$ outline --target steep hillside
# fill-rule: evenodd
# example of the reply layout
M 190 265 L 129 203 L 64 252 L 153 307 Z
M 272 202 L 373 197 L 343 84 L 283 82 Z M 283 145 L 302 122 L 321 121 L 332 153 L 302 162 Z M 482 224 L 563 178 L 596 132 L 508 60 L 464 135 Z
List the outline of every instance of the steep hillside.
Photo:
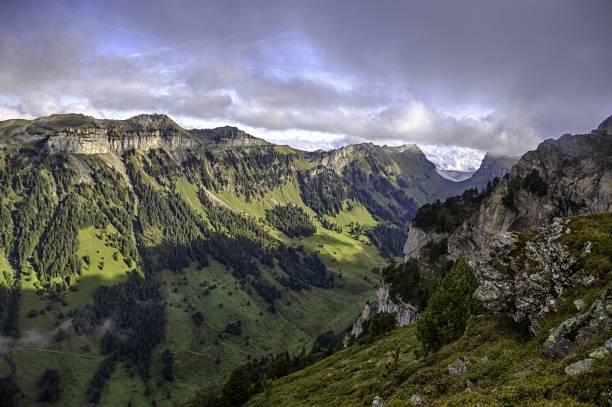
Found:
M 348 146 L 335 151 L 310 153 L 271 144 L 231 127 L 208 130 L 185 130 L 164 115 L 143 115 L 120 121 L 102 120 L 80 115 L 56 115 L 29 121 L 0 122 L 0 329 L 5 357 L 0 370 L 2 395 L 17 400 L 23 395 L 29 405 L 56 395 L 63 405 L 81 405 L 86 402 L 114 405 L 130 401 L 135 405 L 183 402 L 197 391 L 221 385 L 238 364 L 273 353 L 309 348 L 318 334 L 346 329 L 376 288 L 376 267 L 401 254 L 405 226 L 421 204 L 438 197 L 450 182 L 441 178 L 417 147 Z
M 612 213 L 602 213 L 591 216 L 570 218 L 532 232 L 501 234 L 491 244 L 495 255 L 470 270 L 475 285 L 464 285 L 466 266 L 460 262 L 442 274 L 436 288 L 418 308 L 422 316 L 416 323 L 390 330 L 375 320 L 384 318 L 385 312 L 376 315 L 360 340 L 349 347 L 303 369 L 267 384 L 244 405 L 251 406 L 314 406 L 332 404 L 342 406 L 453 406 L 457 405 L 568 406 L 612 406 L 612 303 Z M 407 266 L 391 282 L 391 295 L 417 305 L 425 288 L 422 268 L 420 281 Z M 413 285 L 402 284 L 408 279 Z
M 603 124 L 589 135 L 565 136 L 542 143 L 538 149 L 523 156 L 506 179 L 490 185 L 482 191 L 467 191 L 460 196 L 423 206 L 417 212 L 408 238 L 406 263 L 392 264 L 382 270 L 382 280 L 375 301 L 367 305 L 344 344 L 350 347 L 269 384 L 254 383 L 257 390 L 245 405 L 254 406 L 274 405 L 303 406 L 332 404 L 349 406 L 472 405 L 531 405 L 612 406 L 612 211 L 610 206 L 611 134 Z

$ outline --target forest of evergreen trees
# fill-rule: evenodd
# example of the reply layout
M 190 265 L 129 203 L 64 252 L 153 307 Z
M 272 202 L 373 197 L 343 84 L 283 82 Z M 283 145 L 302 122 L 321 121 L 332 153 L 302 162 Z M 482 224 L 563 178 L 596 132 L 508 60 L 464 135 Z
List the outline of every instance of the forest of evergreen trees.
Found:
M 294 204 L 287 205 L 276 205 L 272 208 L 266 211 L 266 219 L 275 227 L 280 230 L 289 237 L 310 236 L 316 232 L 316 228 L 307 213 L 300 207 Z
M 302 171 L 298 172 L 298 178 L 302 200 L 319 215 L 336 215 L 342 208 L 342 202 L 348 197 L 341 177 L 333 170 L 321 167 L 310 171 Z
M 490 195 L 493 190 L 500 180 L 496 178 L 490 183 L 480 192 L 476 189 L 469 189 L 465 191 L 460 195 L 451 197 L 442 202 L 438 200 L 432 203 L 424 205 L 419 208 L 411 225 L 413 225 L 426 231 L 433 231 L 439 233 L 449 233 L 462 224 L 464 220 L 475 212 L 479 208 L 480 202 Z

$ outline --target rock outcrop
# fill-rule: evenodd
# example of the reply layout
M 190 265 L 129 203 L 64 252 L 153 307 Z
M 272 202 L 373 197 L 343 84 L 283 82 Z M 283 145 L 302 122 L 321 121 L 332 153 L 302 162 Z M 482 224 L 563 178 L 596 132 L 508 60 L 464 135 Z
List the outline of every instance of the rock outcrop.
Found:
M 532 241 L 521 242 L 518 235 L 511 232 L 502 232 L 495 236 L 490 244 L 487 255 L 471 264 L 479 284 L 474 296 L 489 310 L 495 312 L 505 312 L 517 322 L 528 322 L 533 333 L 539 333 L 538 320 L 542 315 L 554 310 L 557 298 L 567 289 L 589 281 L 588 277 L 581 272 L 577 272 L 574 265 L 580 260 L 570 254 L 568 249 L 557 241 L 567 231 L 566 220 L 556 219 L 552 224 L 540 228 L 536 237 Z M 590 244 L 586 244 L 582 256 L 590 254 Z
M 353 325 L 349 336 L 358 337 L 363 333 L 363 324 L 374 315 L 381 312 L 395 313 L 398 326 L 405 326 L 417 320 L 418 316 L 417 309 L 413 305 L 406 303 L 393 301 L 390 295 L 389 286 L 382 282 L 376 293 L 376 300 L 365 305 L 361 315 Z
M 564 321 L 560 325 L 553 329 L 543 345 L 551 357 L 563 357 L 567 355 L 574 346 L 584 344 L 597 334 L 604 332 L 612 327 L 612 289 L 608 289 L 601 297 L 592 304 L 588 311 L 582 314 L 578 314 Z M 606 345 L 604 345 L 602 350 L 606 351 Z M 598 358 L 596 353 L 594 358 Z

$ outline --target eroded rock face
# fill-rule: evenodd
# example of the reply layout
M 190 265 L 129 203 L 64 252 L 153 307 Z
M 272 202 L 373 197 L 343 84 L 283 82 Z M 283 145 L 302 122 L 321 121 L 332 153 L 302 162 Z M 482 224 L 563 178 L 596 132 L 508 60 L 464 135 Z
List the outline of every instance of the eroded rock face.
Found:
M 194 147 L 194 140 L 184 135 L 175 134 L 171 135 L 164 135 L 158 130 L 143 132 L 131 132 L 120 134 L 113 134 L 104 129 L 93 129 L 70 129 L 59 132 L 47 138 L 44 145 L 45 150 L 51 154 L 55 153 L 64 152 L 79 154 L 101 154 L 114 153 L 120 155 L 130 150 L 146 151 L 154 149 L 164 149 L 170 151 Z
M 579 259 L 571 255 L 566 247 L 557 241 L 567 229 L 567 221 L 557 218 L 550 225 L 539 228 L 536 238 L 521 245 L 517 234 L 510 232 L 498 233 L 490 242 L 486 257 L 471 263 L 476 278 L 479 284 L 474 296 L 489 310 L 495 312 L 505 312 L 517 322 L 528 322 L 533 333 L 537 334 L 540 330 L 537 321 L 542 315 L 555 310 L 556 300 L 566 289 L 585 282 L 585 275 L 575 271 L 575 266 Z M 588 243 L 583 252 L 584 257 L 591 251 Z
M 389 286 L 383 282 L 378 289 L 376 295 L 376 300 L 373 302 L 365 305 L 361 315 L 353 325 L 350 335 L 354 337 L 359 337 L 363 332 L 363 323 L 369 319 L 374 315 L 381 312 L 396 313 L 397 326 L 405 326 L 417 320 L 418 316 L 417 309 L 413 305 L 406 303 L 393 301 L 390 296 Z

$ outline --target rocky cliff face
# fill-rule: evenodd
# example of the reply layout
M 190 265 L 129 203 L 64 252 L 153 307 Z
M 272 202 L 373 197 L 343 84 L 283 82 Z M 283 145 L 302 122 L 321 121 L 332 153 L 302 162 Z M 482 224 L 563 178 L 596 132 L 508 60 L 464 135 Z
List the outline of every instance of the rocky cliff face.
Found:
M 126 120 L 103 120 L 81 115 L 53 115 L 17 125 L 7 122 L 5 126 L 0 127 L 0 141 L 7 143 L 41 142 L 44 150 L 49 153 L 92 154 L 105 154 L 112 153 L 120 155 L 130 150 L 147 151 L 154 149 L 163 149 L 169 152 L 183 151 L 213 144 L 217 146 L 236 147 L 262 146 L 268 143 L 234 127 L 225 127 L 201 130 L 185 130 L 165 115 L 154 114 L 136 116 Z
M 376 293 L 376 299 L 373 303 L 366 304 L 361 315 L 353 325 L 349 336 L 358 337 L 363 333 L 363 324 L 374 315 L 381 312 L 396 313 L 397 326 L 404 326 L 414 322 L 418 318 L 417 309 L 410 304 L 401 302 L 397 303 L 392 300 L 390 296 L 389 286 L 382 282 Z
M 158 130 L 154 130 L 142 132 L 134 131 L 122 133 L 115 133 L 110 129 L 76 128 L 69 128 L 49 136 L 44 142 L 44 147 L 47 152 L 52 153 L 97 154 L 114 153 L 120 155 L 130 150 L 148 151 L 154 149 L 163 149 L 169 151 L 192 148 L 198 143 L 184 134 L 164 134 Z
M 470 218 L 449 237 L 449 251 L 452 257 L 463 257 L 472 261 L 488 250 L 489 243 L 497 233 L 503 232 L 535 229 L 550 222 L 554 218 L 612 211 L 612 136 L 599 130 L 591 134 L 581 135 L 565 135 L 557 140 L 548 140 L 540 144 L 536 150 L 526 153 L 513 168 L 509 179 L 503 181 L 483 203 L 478 213 Z

